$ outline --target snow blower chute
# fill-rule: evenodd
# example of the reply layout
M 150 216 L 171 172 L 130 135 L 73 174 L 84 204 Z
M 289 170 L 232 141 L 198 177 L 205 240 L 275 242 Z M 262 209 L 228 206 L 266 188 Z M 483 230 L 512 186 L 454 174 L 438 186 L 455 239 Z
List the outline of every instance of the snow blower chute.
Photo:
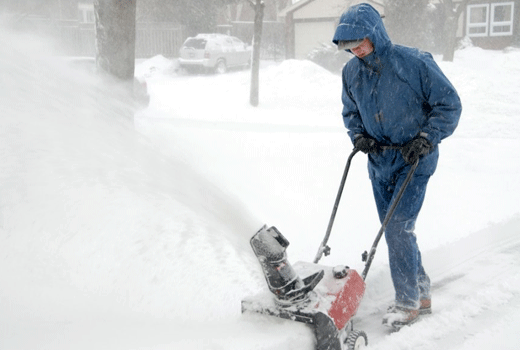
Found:
M 313 327 L 316 338 L 316 350 L 355 350 L 368 344 L 365 332 L 354 329 L 352 318 L 356 313 L 365 291 L 365 279 L 375 254 L 378 243 L 418 164 L 417 161 L 411 168 L 406 179 L 388 213 L 369 253 L 363 252 L 365 268 L 361 275 L 355 270 L 344 265 L 332 267 L 317 264 L 322 256 L 331 254 L 327 244 L 353 156 L 359 151 L 355 148 L 348 159 L 326 234 L 313 263 L 299 261 L 292 266 L 288 261 L 286 250 L 290 242 L 274 227 L 263 226 L 251 239 L 251 246 L 261 265 L 270 292 L 265 292 L 242 301 L 242 312 L 253 312 L 305 323 Z

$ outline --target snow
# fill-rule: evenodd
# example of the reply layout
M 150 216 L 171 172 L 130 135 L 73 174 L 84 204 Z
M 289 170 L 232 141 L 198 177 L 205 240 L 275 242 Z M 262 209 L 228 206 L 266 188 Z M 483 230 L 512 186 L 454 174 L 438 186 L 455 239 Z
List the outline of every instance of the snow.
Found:
M 98 79 L 51 63 L 56 48 L 41 39 L 3 33 L 0 54 L 2 81 L 0 132 L 0 350 L 51 349 L 204 349 L 213 350 L 314 349 L 312 329 L 300 323 L 240 312 L 241 299 L 268 289 L 248 240 L 264 224 L 275 225 L 290 242 L 288 256 L 291 262 L 312 260 L 324 236 L 347 156 L 353 150 L 341 121 L 340 77 L 306 61 L 263 62 L 260 74 L 260 106 L 249 106 L 249 71 L 235 71 L 225 75 L 189 76 L 177 73 L 175 62 L 160 56 L 138 63 L 136 74 L 146 79 L 151 97 L 151 106 L 132 117 L 117 91 L 101 84 Z M 460 125 L 453 136 L 443 142 L 438 170 L 431 180 L 416 230 L 426 269 L 432 280 L 433 314 L 394 334 L 381 325 L 381 318 L 393 298 L 384 239 L 380 245 L 367 280 L 367 289 L 354 323 L 368 334 L 370 349 L 517 349 L 520 326 L 520 227 L 519 136 L 520 50 L 490 51 L 469 47 L 456 52 L 454 63 L 437 61 L 461 94 L 464 109 Z M 361 252 L 369 249 L 379 228 L 366 168 L 366 155 L 355 156 L 329 243 L 333 251 L 319 263 L 329 266 L 344 265 L 362 271 Z

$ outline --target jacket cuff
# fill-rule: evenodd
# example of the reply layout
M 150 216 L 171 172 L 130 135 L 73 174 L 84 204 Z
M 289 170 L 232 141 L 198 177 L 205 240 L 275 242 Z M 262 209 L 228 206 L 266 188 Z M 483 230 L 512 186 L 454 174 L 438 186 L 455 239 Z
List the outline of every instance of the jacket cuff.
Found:
M 432 146 L 434 146 L 435 145 L 433 137 L 429 134 L 425 132 L 420 132 L 418 136 L 424 138 L 429 141 Z

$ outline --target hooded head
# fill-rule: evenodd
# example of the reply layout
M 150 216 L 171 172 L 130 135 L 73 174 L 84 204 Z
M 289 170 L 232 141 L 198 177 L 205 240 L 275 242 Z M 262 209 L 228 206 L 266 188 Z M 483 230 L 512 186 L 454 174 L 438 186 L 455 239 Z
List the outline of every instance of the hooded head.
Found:
M 391 42 L 378 11 L 370 5 L 362 2 L 361 4 L 355 5 L 349 8 L 343 13 L 341 17 L 332 41 L 337 45 L 338 45 L 340 41 L 352 41 L 354 42 L 369 38 L 374 46 L 374 52 L 382 51 L 387 46 L 391 44 Z M 348 47 L 346 49 L 348 50 L 352 47 Z

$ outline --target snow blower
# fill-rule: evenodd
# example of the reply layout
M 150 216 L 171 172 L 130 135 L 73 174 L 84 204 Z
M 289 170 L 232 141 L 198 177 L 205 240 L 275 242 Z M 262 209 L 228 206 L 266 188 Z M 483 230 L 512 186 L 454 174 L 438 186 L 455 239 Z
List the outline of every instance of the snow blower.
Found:
M 412 165 L 407 177 L 386 216 L 369 253 L 365 252 L 361 255 L 366 266 L 361 274 L 345 265 L 330 267 L 317 264 L 323 255 L 329 255 L 331 248 L 327 245 L 352 159 L 359 150 L 355 149 L 348 158 L 327 230 L 326 234 L 319 248 L 313 263 L 299 261 L 293 266 L 288 262 L 286 249 L 290 242 L 274 227 L 263 226 L 250 240 L 251 246 L 261 265 L 269 290 L 242 301 L 242 313 L 249 312 L 264 314 L 304 323 L 313 327 L 316 338 L 316 350 L 352 350 L 362 348 L 368 344 L 367 334 L 363 331 L 354 329 L 353 320 L 365 292 L 365 279 L 376 252 L 377 246 L 396 208 L 418 165 L 418 161 Z

